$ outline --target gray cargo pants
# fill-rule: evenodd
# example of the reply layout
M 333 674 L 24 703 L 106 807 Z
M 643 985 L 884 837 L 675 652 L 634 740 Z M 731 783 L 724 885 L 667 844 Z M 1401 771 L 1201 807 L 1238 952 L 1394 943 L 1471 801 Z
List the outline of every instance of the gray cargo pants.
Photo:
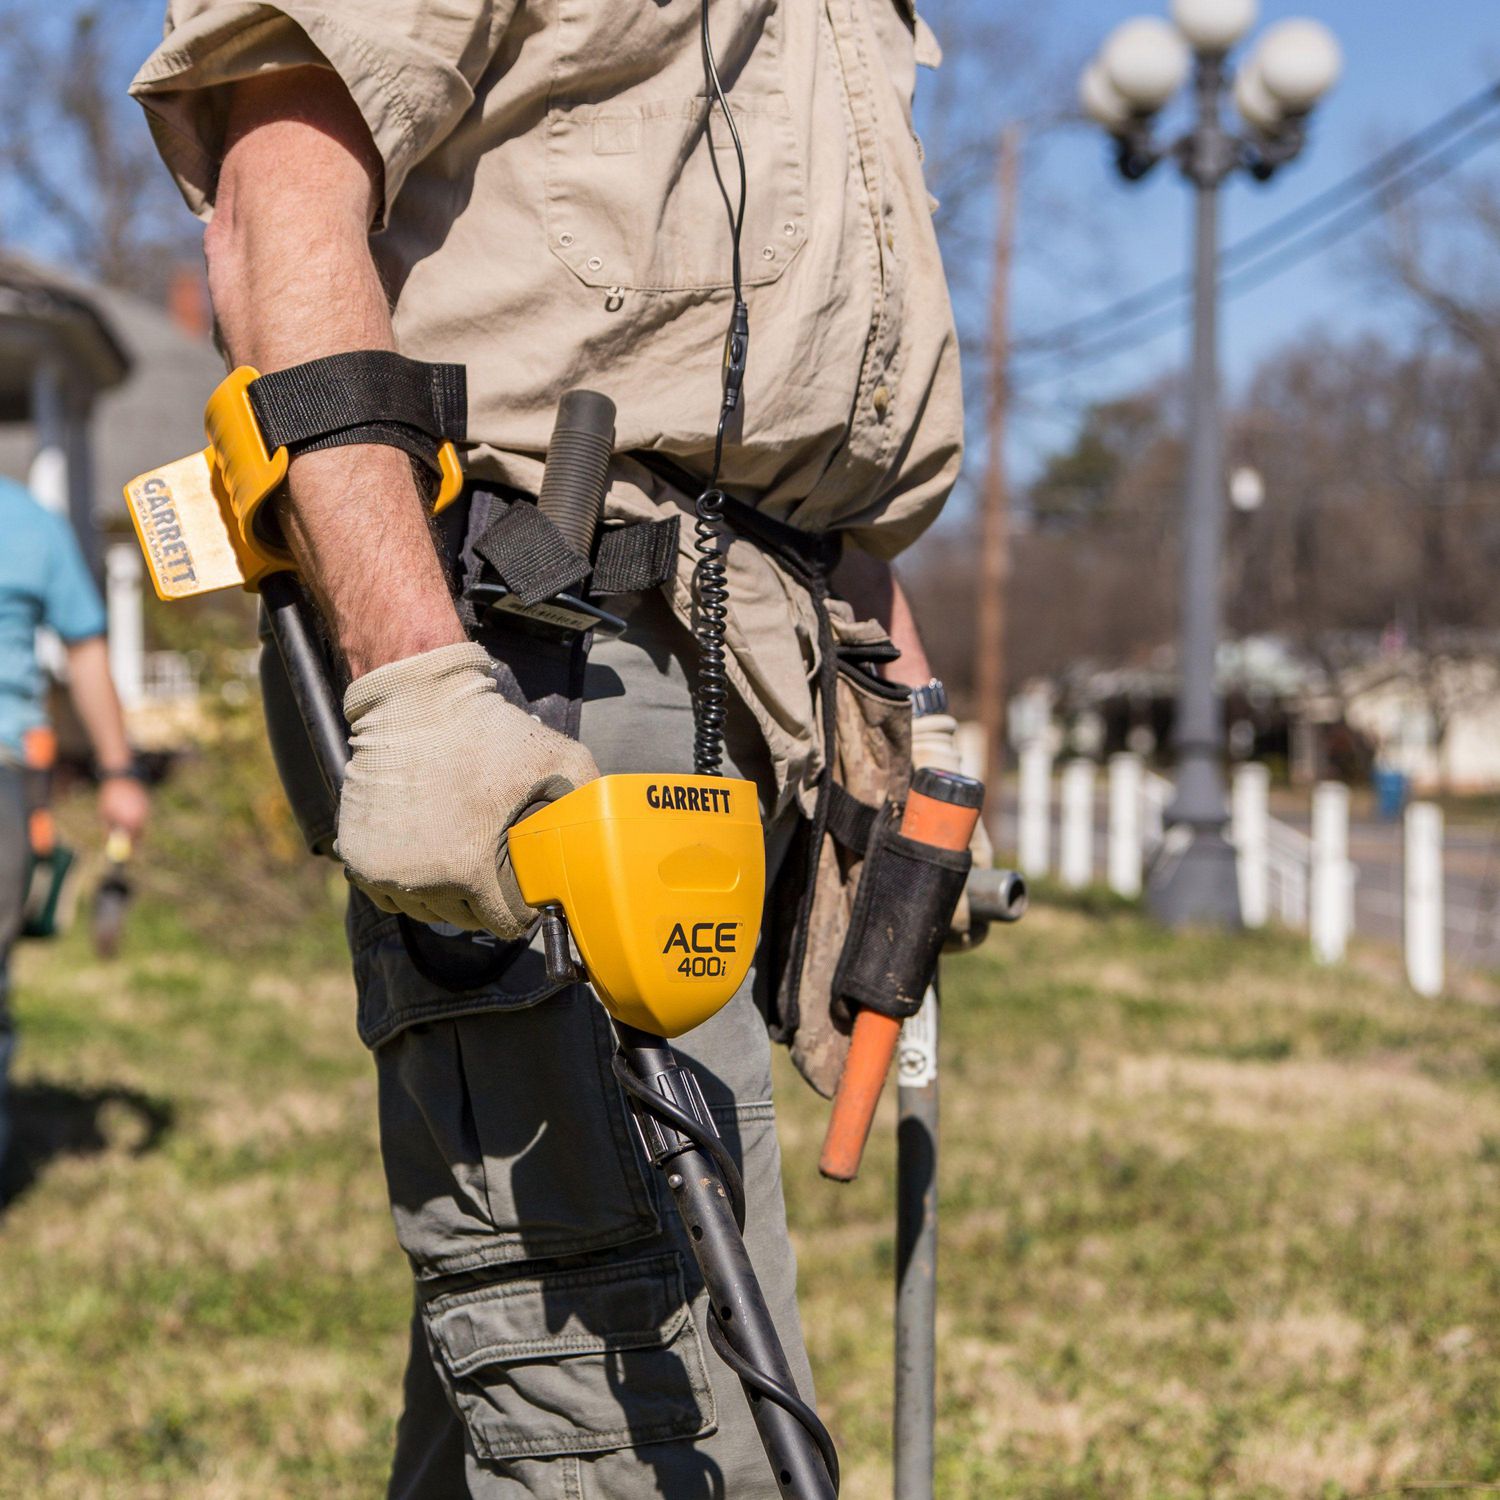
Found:
M 416 1306 L 390 1495 L 395 1500 L 647 1500 L 769 1500 L 778 1495 L 739 1385 L 706 1342 L 704 1293 L 674 1209 L 645 1159 L 608 1064 L 613 1044 L 606 1016 L 589 994 L 574 987 L 527 1007 L 452 1015 L 453 997 L 436 992 L 406 961 L 392 921 L 356 895 L 349 920 L 363 1021 L 449 1012 L 447 1019 L 408 1021 L 376 1046 L 382 1150 L 397 1233 L 415 1274 Z M 795 1301 L 795 1261 L 787 1234 L 772 1103 L 768 1036 L 753 997 L 755 973 L 726 1009 L 675 1044 L 695 1067 L 721 1133 L 743 1168 L 748 1198 L 747 1243 L 802 1393 L 812 1390 Z M 624 639 L 597 644 L 590 659 L 581 731 L 603 772 L 692 770 L 692 712 L 687 674 L 694 644 L 656 593 L 642 597 Z M 726 747 L 733 771 L 768 786 L 768 766 L 755 727 L 741 707 L 731 718 Z M 768 871 L 775 868 L 791 830 L 787 819 L 768 828 Z

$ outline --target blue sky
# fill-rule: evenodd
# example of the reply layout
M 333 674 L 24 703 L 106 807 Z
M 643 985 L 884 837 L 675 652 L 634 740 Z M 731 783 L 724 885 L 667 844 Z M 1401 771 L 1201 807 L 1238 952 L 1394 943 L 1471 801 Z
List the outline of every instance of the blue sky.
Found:
M 1239 178 L 1225 192 L 1224 237 L 1229 243 L 1345 176 L 1500 75 L 1500 0 L 1262 0 L 1260 27 L 1291 14 L 1313 15 L 1335 30 L 1345 52 L 1344 79 L 1315 117 L 1308 152 L 1266 187 Z M 1014 285 L 1015 331 L 1023 336 L 1079 316 L 1187 266 L 1190 194 L 1166 165 L 1145 182 L 1130 187 L 1116 176 L 1102 132 L 1075 126 L 1039 136 L 1024 163 L 1019 260 Z M 995 130 L 1010 111 L 1070 109 L 1075 75 L 1114 24 L 1136 13 L 1166 11 L 1168 0 L 963 0 L 975 16 L 991 4 L 1027 31 L 1028 59 L 978 55 L 962 36 L 944 35 L 949 72 L 965 80 L 964 106 Z M 1358 272 L 1358 242 L 1349 242 L 1227 305 L 1223 328 L 1224 364 L 1232 386 L 1280 344 L 1315 325 L 1346 331 L 1369 326 L 1400 328 L 1400 313 L 1374 296 Z M 1081 407 L 1182 365 L 1186 331 L 1171 329 L 1132 350 L 1068 379 L 1048 381 L 1020 394 L 1012 421 L 1009 462 L 1020 479 L 1035 471 L 1047 451 L 1066 443 Z M 154 0 L 111 0 L 111 13 L 142 58 L 160 36 L 161 5 Z M 79 0 L 21 0 L 41 24 L 67 16 Z M 941 34 L 957 0 L 919 0 Z M 1466 171 L 1500 174 L 1499 143 L 1478 155 Z M 923 74 L 918 95 L 919 129 L 933 81 Z M 987 223 L 993 204 L 977 198 L 971 208 L 977 222 Z M 45 232 L 30 236 L 37 249 L 50 249 Z
M 1262 0 L 1260 25 L 1292 15 L 1312 15 L 1334 30 L 1344 50 L 1344 78 L 1315 117 L 1307 153 L 1266 186 L 1239 178 L 1225 193 L 1224 233 L 1229 243 L 1359 168 L 1376 152 L 1426 124 L 1500 74 L 1500 0 Z M 1187 266 L 1190 196 L 1177 174 L 1164 166 L 1144 183 L 1129 186 L 1116 176 L 1101 132 L 1074 127 L 1043 137 L 1025 161 L 1014 318 L 1017 334 L 1044 329 L 1097 307 Z M 1399 314 L 1381 302 L 1358 272 L 1358 237 L 1227 305 L 1223 325 L 1224 366 L 1231 385 L 1282 343 L 1315 324 L 1345 331 L 1372 326 L 1399 326 Z M 1011 440 L 1010 467 L 1020 476 L 1033 472 L 1043 452 L 1065 440 L 1080 404 L 1120 391 L 1182 364 L 1187 334 L 1176 329 L 1069 380 L 1038 386 L 1016 412 Z M 1040 51 L 1058 74 L 1062 107 L 1078 70 L 1112 26 L 1135 13 L 1166 13 L 1167 0 L 1135 5 L 1118 0 L 1053 0 L 1037 8 Z M 1467 171 L 1500 174 L 1500 143 L 1477 155 Z M 935 21 L 941 22 L 940 0 L 931 0 Z M 1004 102 L 989 107 L 998 124 Z M 961 40 L 946 37 L 950 57 Z

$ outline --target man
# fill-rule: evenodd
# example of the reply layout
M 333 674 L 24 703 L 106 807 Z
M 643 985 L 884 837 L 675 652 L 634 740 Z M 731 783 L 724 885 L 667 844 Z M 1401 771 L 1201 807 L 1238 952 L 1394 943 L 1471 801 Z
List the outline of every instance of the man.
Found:
M 504 829 L 528 809 L 603 771 L 692 769 L 691 525 L 674 578 L 626 600 L 627 634 L 592 648 L 576 741 L 506 699 L 457 612 L 406 455 L 380 446 L 346 446 L 294 456 L 278 515 L 348 673 L 353 755 L 338 824 L 338 850 L 359 889 L 349 912 L 363 1037 L 376 1053 L 383 1150 L 396 1227 L 417 1281 L 417 1308 L 390 1494 L 403 1497 L 776 1496 L 739 1383 L 706 1347 L 703 1298 L 670 1208 L 658 1201 L 608 1069 L 609 1036 L 600 1010 L 574 991 L 444 988 L 406 958 L 393 913 L 516 937 L 531 921 L 505 863 Z M 170 0 L 165 40 L 132 85 L 189 204 L 202 215 L 215 316 L 230 360 L 267 372 L 347 350 L 382 349 L 468 367 L 470 481 L 477 494 L 534 495 L 558 395 L 580 384 L 608 393 L 619 406 L 607 518 L 623 521 L 684 514 L 711 468 L 732 263 L 718 169 L 735 183 L 726 131 L 705 136 L 705 72 L 695 0 L 533 5 L 513 0 L 367 0 L 357 4 Z M 931 522 L 957 474 L 961 426 L 956 344 L 909 112 L 918 51 L 936 48 L 904 0 L 712 4 L 712 44 L 748 162 L 743 262 L 752 336 L 743 404 L 724 453 L 725 489 L 807 536 L 838 532 L 853 545 L 843 590 L 862 611 L 883 611 L 903 655 L 891 675 L 913 685 L 931 676 L 886 561 Z M 762 549 L 739 537 L 729 549 L 727 770 L 759 783 L 773 874 L 811 801 L 824 754 L 809 680 L 818 634 L 809 597 Z M 747 1176 L 749 1247 L 802 1391 L 809 1393 L 772 1117 L 768 1041 L 751 982 L 721 1014 L 680 1041 Z
M 137 778 L 120 704 L 109 671 L 104 607 L 66 520 L 45 510 L 21 484 L 0 477 L 0 612 L 0 1205 L 5 1201 L 11 1128 L 8 1077 L 17 1037 L 9 1002 L 9 955 L 21 927 L 30 853 L 24 743 L 29 732 L 45 725 L 45 683 L 36 658 L 35 639 L 38 626 L 51 627 L 66 648 L 69 693 L 91 743 L 99 774 L 99 815 L 104 825 L 138 837 L 148 817 L 148 796 Z

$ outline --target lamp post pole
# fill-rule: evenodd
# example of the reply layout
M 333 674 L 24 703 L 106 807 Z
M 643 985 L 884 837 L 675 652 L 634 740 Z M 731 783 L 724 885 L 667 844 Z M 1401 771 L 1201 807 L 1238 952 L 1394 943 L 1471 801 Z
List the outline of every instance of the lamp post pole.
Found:
M 1107 130 L 1115 142 L 1117 169 L 1128 182 L 1142 179 L 1163 160 L 1174 160 L 1194 192 L 1193 296 L 1189 444 L 1180 557 L 1179 681 L 1173 739 L 1177 775 L 1162 846 L 1147 879 L 1147 903 L 1169 925 L 1240 926 L 1242 921 L 1222 763 L 1224 732 L 1215 674 L 1222 610 L 1221 568 L 1226 495 L 1217 349 L 1219 190 L 1237 169 L 1265 182 L 1301 152 L 1307 115 L 1337 79 L 1341 58 L 1334 36 L 1316 21 L 1286 20 L 1269 29 L 1237 77 L 1231 74 L 1227 56 L 1254 23 L 1257 0 L 1172 0 L 1173 25 L 1149 16 L 1117 26 L 1080 79 L 1079 100 L 1086 115 Z M 1185 79 L 1192 63 L 1194 110 L 1189 129 L 1168 144 L 1154 140 L 1152 121 Z M 1223 124 L 1223 105 L 1231 85 L 1243 128 L 1237 132 Z
M 1220 121 L 1225 66 L 1218 56 L 1201 56 L 1196 63 L 1196 122 L 1180 147 L 1180 164 L 1194 191 L 1194 268 L 1188 462 L 1180 558 L 1179 680 L 1173 741 L 1177 776 L 1174 796 L 1168 810 L 1169 843 L 1148 884 L 1148 901 L 1154 913 L 1170 925 L 1202 923 L 1236 928 L 1241 920 L 1234 849 L 1226 836 L 1229 818 L 1222 765 L 1224 738 L 1221 705 L 1215 682 L 1217 648 L 1221 627 L 1221 572 L 1225 489 L 1217 340 L 1218 298 L 1219 187 L 1235 164 L 1235 145 Z

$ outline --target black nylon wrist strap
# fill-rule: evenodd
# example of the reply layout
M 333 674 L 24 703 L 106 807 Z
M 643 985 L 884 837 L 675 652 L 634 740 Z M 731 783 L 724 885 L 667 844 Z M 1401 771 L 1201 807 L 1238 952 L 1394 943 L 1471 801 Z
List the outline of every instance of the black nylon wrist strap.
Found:
M 292 455 L 340 446 L 374 443 L 397 447 L 436 472 L 438 448 L 446 441 L 462 441 L 466 436 L 467 399 L 465 366 L 414 361 L 391 351 L 365 350 L 328 356 L 259 377 L 248 388 L 249 398 L 268 451 L 285 446 Z

